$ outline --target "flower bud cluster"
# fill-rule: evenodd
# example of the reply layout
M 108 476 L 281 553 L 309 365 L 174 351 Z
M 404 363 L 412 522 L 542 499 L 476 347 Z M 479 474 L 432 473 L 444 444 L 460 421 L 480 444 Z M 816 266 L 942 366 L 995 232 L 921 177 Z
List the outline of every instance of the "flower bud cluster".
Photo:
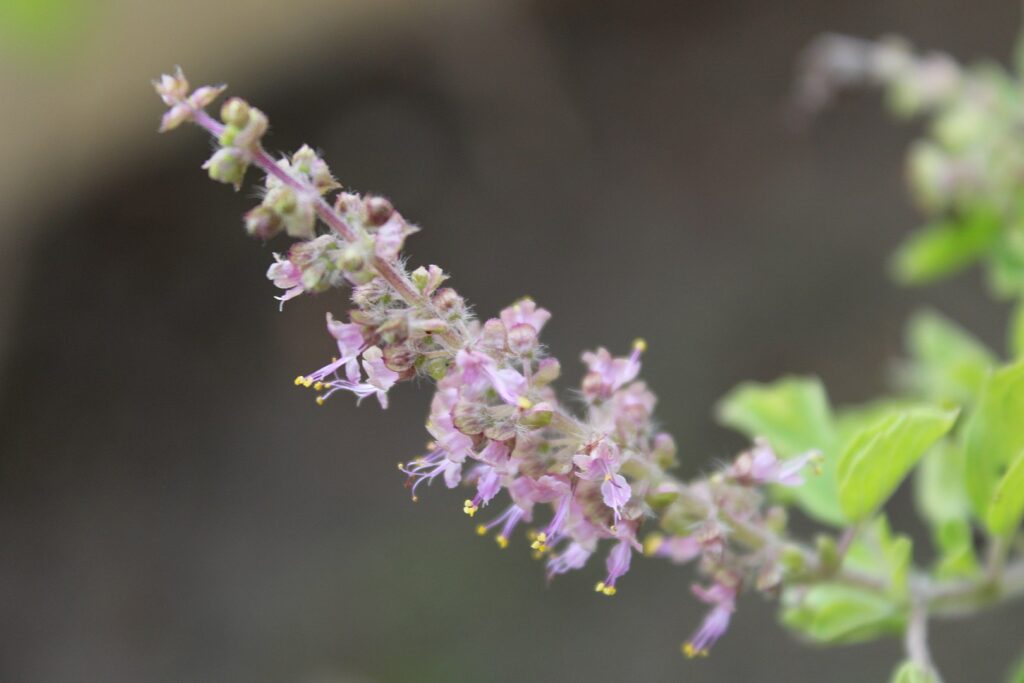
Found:
M 592 556 L 603 551 L 605 571 L 595 590 L 613 596 L 635 553 L 644 549 L 639 539 L 643 526 L 658 523 L 666 533 L 648 538 L 647 552 L 682 563 L 699 557 L 712 586 L 694 589 L 699 599 L 713 606 L 703 626 L 686 647 L 687 655 L 703 654 L 727 627 L 739 589 L 748 582 L 766 591 L 775 586 L 776 546 L 760 541 L 753 552 L 740 553 L 736 538 L 767 538 L 781 520 L 765 508 L 760 488 L 769 484 L 793 485 L 811 457 L 783 462 L 762 442 L 722 472 L 693 484 L 683 484 L 665 472 L 675 463 L 676 447 L 672 437 L 656 429 L 652 416 L 657 398 L 638 377 L 646 344 L 638 339 L 628 354 L 616 357 L 604 348 L 582 354 L 587 370 L 580 386 L 583 411 L 578 417 L 561 404 L 553 387 L 562 370 L 558 360 L 548 355 L 539 338 L 551 314 L 526 297 L 483 322 L 473 315 L 462 296 L 444 283 L 448 276 L 435 264 L 406 273 L 400 257 L 405 238 L 415 231 L 386 199 L 341 191 L 331 201 L 328 194 L 340 188 L 324 162 L 306 145 L 288 159 L 271 160 L 260 144 L 268 119 L 237 97 L 224 104 L 219 124 L 194 103 L 182 74 L 162 79 L 156 87 L 171 109 L 185 105 L 186 117 L 214 134 L 222 146 L 206 164 L 212 178 L 238 186 L 250 164 L 267 174 L 262 202 L 245 216 L 246 231 L 264 240 L 283 234 L 296 240 L 284 255 L 278 255 L 266 274 L 283 292 L 280 301 L 350 283 L 352 307 L 343 321 L 327 315 L 327 328 L 338 352 L 325 366 L 295 378 L 296 385 L 313 389 L 320 404 L 340 392 L 353 393 L 359 401 L 371 396 L 386 408 L 390 389 L 400 381 L 421 377 L 437 383 L 425 427 L 431 438 L 426 454 L 399 465 L 414 501 L 422 488 L 440 477 L 448 488 L 467 486 L 470 491 L 461 508 L 472 518 L 493 505 L 502 509 L 477 525 L 479 535 L 493 534 L 500 548 L 509 546 L 518 527 L 526 527 L 530 551 L 545 562 L 549 578 L 584 567 Z M 318 218 L 331 230 L 318 235 Z

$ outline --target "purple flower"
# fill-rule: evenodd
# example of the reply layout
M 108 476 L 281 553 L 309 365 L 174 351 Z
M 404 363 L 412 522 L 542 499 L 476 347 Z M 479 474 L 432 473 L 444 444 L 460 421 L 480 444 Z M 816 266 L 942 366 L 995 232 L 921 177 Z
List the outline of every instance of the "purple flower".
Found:
M 545 309 L 537 307 L 533 300 L 525 298 L 500 312 L 500 318 L 506 329 L 510 331 L 517 325 L 526 324 L 533 328 L 534 332 L 539 334 L 544 326 L 551 316 L 550 312 Z
M 646 348 L 646 343 L 642 340 L 638 340 L 634 342 L 632 354 L 627 358 L 613 358 L 609 352 L 603 347 L 594 352 L 586 352 L 581 356 L 589 371 L 583 382 L 583 392 L 588 399 L 593 400 L 607 399 L 618 389 L 634 379 L 638 375 L 640 368 L 640 356 Z
M 586 481 L 602 481 L 600 488 L 604 503 L 613 510 L 615 522 L 619 520 L 622 508 L 631 498 L 632 490 L 626 479 L 618 473 L 620 465 L 620 455 L 618 447 L 606 437 L 590 448 L 590 452 L 577 453 L 572 459 L 578 469 L 577 476 Z
M 418 500 L 416 493 L 417 488 L 425 481 L 429 486 L 435 478 L 442 475 L 448 488 L 453 488 L 460 483 L 462 472 L 462 463 L 451 460 L 445 451 L 437 449 L 425 456 L 406 464 L 399 464 L 399 470 L 408 475 L 406 486 L 410 488 L 412 497 L 414 501 Z
M 304 289 L 302 285 L 302 270 L 289 259 L 282 258 L 280 254 L 274 253 L 275 263 L 269 267 L 266 276 L 273 281 L 274 285 L 286 291 L 282 296 L 274 297 L 280 301 L 282 309 L 285 302 L 303 293 Z
M 400 376 L 397 372 L 391 370 L 384 364 L 380 348 L 376 346 L 371 346 L 362 353 L 362 368 L 367 376 L 366 381 L 361 381 L 358 368 L 355 364 L 346 365 L 347 379 L 333 378 L 327 378 L 321 382 L 321 388 L 327 392 L 317 397 L 317 403 L 322 405 L 331 395 L 340 390 L 352 391 L 357 397 L 357 404 L 368 396 L 375 395 L 383 409 L 388 407 L 387 392 L 396 383 Z
M 786 460 L 781 460 L 765 439 L 756 439 L 752 449 L 740 455 L 730 468 L 728 472 L 731 477 L 740 483 L 751 485 L 776 484 L 786 486 L 800 486 L 804 481 L 802 471 L 808 464 L 815 463 L 820 459 L 820 452 L 810 451 Z
M 495 538 L 496 543 L 503 549 L 507 547 L 512 533 L 520 521 L 529 516 L 525 510 L 513 503 L 509 508 L 498 517 L 486 524 L 482 524 L 477 527 L 477 533 L 480 535 L 486 535 L 489 530 L 500 525 L 502 526 L 501 530 Z
M 296 385 L 313 386 L 318 390 L 322 388 L 324 380 L 328 380 L 332 377 L 340 380 L 336 373 L 340 368 L 345 367 L 347 377 L 357 376 L 358 370 L 358 355 L 363 352 L 367 345 L 362 326 L 352 323 L 343 323 L 335 320 L 331 314 L 327 312 L 327 329 L 337 342 L 339 354 L 331 363 L 308 375 L 298 377 L 295 381 Z
M 477 351 L 462 349 L 456 355 L 455 363 L 461 374 L 462 386 L 472 394 L 479 395 L 485 392 L 488 387 L 492 387 L 503 400 L 510 405 L 517 405 L 526 390 L 526 379 L 517 371 L 511 368 L 498 368 L 494 359 L 487 355 Z
M 635 539 L 635 530 L 632 525 L 622 524 L 615 527 L 616 534 L 619 539 L 608 554 L 606 561 L 607 576 L 604 580 L 596 584 L 595 591 L 611 597 L 617 593 L 616 584 L 618 579 L 628 572 L 630 565 L 633 549 L 639 549 L 639 545 Z
M 732 614 L 735 610 L 736 587 L 720 582 L 716 582 L 709 588 L 704 588 L 698 585 L 692 587 L 694 594 L 705 603 L 712 605 L 711 609 L 706 615 L 701 625 L 691 638 L 682 645 L 683 654 L 690 658 L 707 656 L 711 648 L 715 643 L 728 629 Z
M 695 536 L 670 536 L 666 538 L 656 533 L 645 540 L 645 555 L 665 558 L 676 564 L 684 564 L 698 557 L 704 549 L 703 543 Z
M 560 574 L 582 568 L 593 554 L 596 543 L 585 544 L 574 540 L 561 552 L 549 558 L 547 564 L 547 576 L 549 580 Z
M 458 390 L 453 388 L 444 388 L 437 391 L 431 405 L 431 412 L 427 424 L 427 429 L 434 438 L 440 449 L 447 453 L 450 459 L 462 463 L 472 452 L 473 440 L 455 427 L 452 415 L 452 411 L 458 400 Z

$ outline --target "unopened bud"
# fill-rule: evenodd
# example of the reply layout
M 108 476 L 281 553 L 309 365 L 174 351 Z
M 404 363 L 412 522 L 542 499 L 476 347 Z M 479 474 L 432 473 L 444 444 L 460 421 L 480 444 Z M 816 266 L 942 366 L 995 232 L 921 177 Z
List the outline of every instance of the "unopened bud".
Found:
M 387 222 L 394 212 L 394 209 L 390 201 L 385 198 L 377 196 L 366 197 L 365 203 L 367 218 L 370 225 L 376 226 L 380 226 Z
M 444 358 L 434 358 L 425 362 L 422 367 L 424 372 L 435 381 L 441 381 L 447 374 L 449 366 L 449 361 Z
M 822 574 L 827 576 L 832 574 L 839 568 L 840 560 L 837 544 L 834 538 L 824 534 L 816 536 L 815 543 L 817 551 L 820 570 Z
M 415 351 L 404 345 L 395 345 L 387 345 L 383 350 L 383 361 L 386 366 L 393 371 L 401 373 L 413 367 L 419 356 Z
M 438 290 L 432 299 L 433 303 L 442 314 L 447 317 L 460 312 L 464 305 L 464 300 L 454 289 L 448 288 L 443 288 Z
M 378 334 L 387 345 L 399 343 L 408 338 L 408 324 L 407 319 L 403 316 L 397 316 L 389 319 L 379 326 L 377 330 Z
M 268 240 L 279 234 L 283 226 L 280 217 L 277 213 L 265 206 L 258 206 L 245 214 L 245 228 L 247 233 L 253 237 L 264 240 Z
M 540 428 L 548 426 L 551 423 L 554 411 L 551 405 L 545 402 L 541 402 L 527 409 L 519 419 L 521 425 L 532 428 Z
M 784 545 L 781 551 L 779 559 L 787 574 L 795 575 L 799 575 L 805 570 L 806 564 L 806 559 L 803 551 L 799 548 L 793 545 Z
M 347 192 L 342 192 L 336 197 L 334 209 L 339 213 L 347 216 L 355 212 L 359 205 L 359 196 L 355 194 Z
M 233 145 L 240 148 L 246 149 L 250 148 L 259 143 L 269 126 L 269 122 L 265 114 L 256 108 L 250 108 L 248 114 L 248 119 L 244 127 L 241 127 L 234 139 Z
M 456 428 L 463 433 L 471 436 L 482 433 L 487 427 L 489 422 L 484 407 L 478 404 L 460 400 L 453 409 L 452 413 L 453 423 Z
M 552 357 L 542 359 L 532 377 L 533 384 L 538 387 L 547 385 L 557 380 L 560 375 L 560 364 L 558 360 Z
M 312 239 L 315 235 L 316 216 L 313 202 L 307 197 L 303 195 L 297 196 L 293 194 L 295 200 L 293 210 L 284 214 L 284 222 L 286 231 L 289 236 L 301 239 Z
M 359 271 L 365 266 L 365 257 L 363 251 L 355 245 L 348 245 L 343 249 L 337 262 L 338 268 L 346 272 Z
M 654 440 L 652 456 L 654 460 L 661 468 L 666 469 L 673 467 L 677 464 L 677 449 L 676 444 L 672 436 L 667 433 L 660 433 L 655 436 Z
M 228 126 L 232 126 L 237 129 L 241 129 L 245 127 L 249 121 L 250 111 L 250 105 L 239 97 L 232 97 L 223 104 L 220 113 L 222 121 Z
M 216 151 L 213 156 L 204 163 L 203 168 L 207 170 L 210 178 L 216 181 L 234 185 L 236 190 L 240 189 L 248 166 L 236 149 L 228 148 L 223 148 Z

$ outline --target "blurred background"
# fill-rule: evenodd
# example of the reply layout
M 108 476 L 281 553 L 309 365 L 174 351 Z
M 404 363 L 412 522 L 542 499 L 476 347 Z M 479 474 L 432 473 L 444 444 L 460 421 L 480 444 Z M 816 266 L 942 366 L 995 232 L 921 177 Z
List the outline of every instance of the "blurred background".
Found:
M 817 372 L 837 404 L 865 400 L 886 387 L 907 312 L 931 302 L 1000 349 L 1006 312 L 988 300 L 974 274 L 926 291 L 899 291 L 886 280 L 885 257 L 917 220 L 902 187 L 902 154 L 914 128 L 889 124 L 875 93 L 849 95 L 810 127 L 796 129 L 788 112 L 793 67 L 802 47 L 826 29 L 873 37 L 892 32 L 965 59 L 1007 56 L 1019 24 L 1018 3 L 893 0 L 686 2 L 682 0 L 291 0 L 286 3 L 112 0 L 0 0 L 0 459 L 0 681 L 284 681 L 302 683 L 537 681 L 885 681 L 902 647 L 895 641 L 821 651 L 797 643 L 774 623 L 773 606 L 754 596 L 743 601 L 734 627 L 708 660 L 685 661 L 678 650 L 703 613 L 688 593 L 689 572 L 658 562 L 637 561 L 614 600 L 593 597 L 602 562 L 547 586 L 522 542 L 503 552 L 474 535 L 458 494 L 435 488 L 412 505 L 394 464 L 420 452 L 429 393 L 409 384 L 395 390 L 389 411 L 340 399 L 320 409 L 290 381 L 332 354 L 323 312 L 347 307 L 339 294 L 297 299 L 280 312 L 263 275 L 275 248 L 245 239 L 240 219 L 253 197 L 210 182 L 199 168 L 211 145 L 197 129 L 155 135 L 162 108 L 148 81 L 180 63 L 194 84 L 225 81 L 271 116 L 270 149 L 319 146 L 342 183 L 383 193 L 425 230 L 406 246 L 417 263 L 439 263 L 455 275 L 453 284 L 487 315 L 526 293 L 556 313 L 545 337 L 575 383 L 579 351 L 602 344 L 622 351 L 639 334 L 651 342 L 644 373 L 661 398 L 658 414 L 680 442 L 684 473 L 697 473 L 743 444 L 711 420 L 713 403 L 738 381 Z M 936 624 L 933 651 L 951 681 L 996 681 L 1021 645 L 1021 617 L 1010 607 L 969 622 Z M 920 537 L 904 493 L 895 507 L 895 525 Z

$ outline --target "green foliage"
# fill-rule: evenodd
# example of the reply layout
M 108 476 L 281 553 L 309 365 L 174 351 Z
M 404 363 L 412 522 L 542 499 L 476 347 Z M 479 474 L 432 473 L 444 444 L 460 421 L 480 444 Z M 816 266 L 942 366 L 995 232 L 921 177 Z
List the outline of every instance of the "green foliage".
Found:
M 993 353 L 981 342 L 963 328 L 936 312 L 922 311 L 912 317 L 907 329 L 907 347 L 911 359 L 903 366 L 903 381 L 910 389 L 927 400 L 943 404 L 966 405 L 974 402 L 991 369 L 998 363 Z
M 1024 360 L 1024 298 L 1017 305 L 1012 317 L 1009 334 L 1009 348 L 1011 356 L 1015 359 L 1020 360 Z
M 986 518 L 988 528 L 994 535 L 1008 535 L 1015 531 L 1020 524 L 1024 511 L 1024 449 L 1022 449 L 1011 462 L 1006 472 L 996 487 L 988 507 Z
M 914 233 L 899 247 L 892 260 L 892 272 L 899 282 L 910 285 L 927 284 L 959 272 L 974 263 L 991 250 L 1000 233 L 1000 217 L 990 211 L 981 210 L 962 216 L 947 218 L 927 226 Z
M 988 521 L 989 506 L 996 488 L 1010 463 L 1024 448 L 1024 362 L 1006 366 L 993 373 L 985 383 L 977 405 L 968 419 L 964 429 L 964 450 L 966 458 L 966 481 L 968 494 L 976 515 L 983 521 Z
M 1011 669 L 1011 671 L 1007 679 L 1007 683 L 1024 683 L 1024 655 L 1022 655 Z
M 850 568 L 854 568 L 866 575 L 872 575 L 888 585 L 888 595 L 894 601 L 901 602 L 907 594 L 909 572 L 912 559 L 912 540 L 905 535 L 893 533 L 885 516 L 879 516 L 865 526 L 847 550 L 844 565 Z
M 820 381 L 815 378 L 787 377 L 770 384 L 746 383 L 735 388 L 718 404 L 717 413 L 719 421 L 751 438 L 765 437 L 782 458 L 788 458 L 810 450 L 819 450 L 823 456 L 820 475 L 808 477 L 803 485 L 780 493 L 784 496 L 791 496 L 794 502 L 811 517 L 827 524 L 842 525 L 845 521 L 838 504 L 835 467 L 838 440 L 836 426 L 826 393 Z
M 951 429 L 958 415 L 958 410 L 943 410 L 929 406 L 918 407 L 894 411 L 884 415 L 870 426 L 857 433 L 846 445 L 837 463 L 839 504 L 846 517 L 853 520 L 866 519 L 889 498 L 927 449 Z
M 965 465 L 962 447 L 948 440 L 941 440 L 922 459 L 915 473 L 914 490 L 916 507 L 920 515 L 931 524 L 938 526 L 948 522 L 968 519 L 970 515 L 970 505 L 964 483 Z
M 892 601 L 871 591 L 845 585 L 830 583 L 822 583 L 811 587 L 805 591 L 800 589 L 789 589 L 784 596 L 784 606 L 781 617 L 783 623 L 789 628 L 814 642 L 822 644 L 832 644 L 860 642 L 900 632 L 905 625 L 905 616 L 902 610 Z

